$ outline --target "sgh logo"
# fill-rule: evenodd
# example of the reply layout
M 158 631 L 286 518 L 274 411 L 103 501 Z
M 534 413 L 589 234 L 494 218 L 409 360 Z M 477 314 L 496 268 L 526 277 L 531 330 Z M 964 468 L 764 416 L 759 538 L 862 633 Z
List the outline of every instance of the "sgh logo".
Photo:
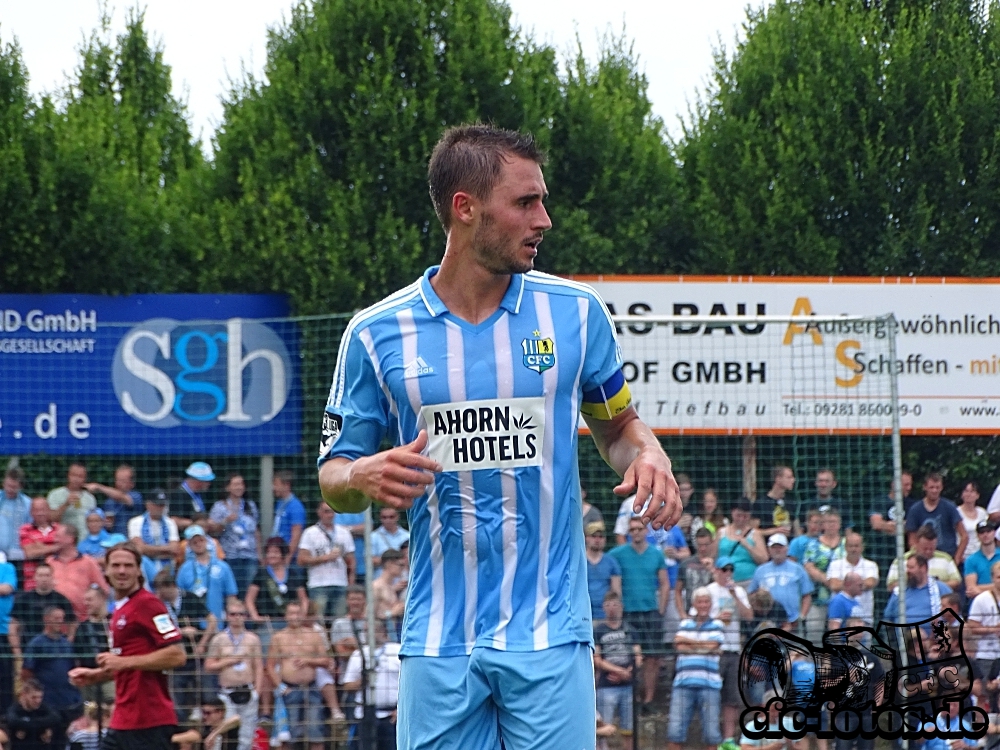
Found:
M 137 325 L 122 338 L 114 357 L 112 379 L 116 395 L 125 412 L 148 427 L 166 428 L 187 424 L 213 426 L 220 424 L 238 428 L 253 428 L 274 419 L 286 404 L 290 388 L 291 361 L 285 344 L 271 328 L 258 322 L 236 318 L 223 322 L 182 322 L 170 319 L 153 319 Z

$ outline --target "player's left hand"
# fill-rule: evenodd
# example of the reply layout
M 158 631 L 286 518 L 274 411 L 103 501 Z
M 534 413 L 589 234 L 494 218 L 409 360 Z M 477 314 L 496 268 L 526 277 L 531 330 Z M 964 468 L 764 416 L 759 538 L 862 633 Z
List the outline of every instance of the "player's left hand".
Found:
M 114 671 L 118 671 L 127 668 L 127 657 L 107 652 L 101 652 L 96 655 L 96 661 L 100 667 Z
M 659 446 L 645 445 L 625 472 L 622 482 L 612 490 L 620 496 L 626 496 L 635 492 L 634 512 L 641 515 L 643 523 L 652 525 L 654 529 L 673 526 L 678 522 L 683 510 L 678 485 L 672 473 L 670 460 Z

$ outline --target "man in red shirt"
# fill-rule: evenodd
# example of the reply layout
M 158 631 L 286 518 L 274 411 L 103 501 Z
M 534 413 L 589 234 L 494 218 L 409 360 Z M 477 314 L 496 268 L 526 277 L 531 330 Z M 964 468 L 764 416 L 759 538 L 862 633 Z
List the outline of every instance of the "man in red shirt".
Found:
M 115 680 L 115 710 L 107 736 L 102 741 L 100 750 L 173 750 L 170 737 L 177 732 L 176 712 L 170 696 L 165 671 L 183 666 L 186 660 L 181 636 L 162 601 L 142 587 L 141 555 L 133 543 L 125 542 L 111 547 L 106 558 L 106 574 L 115 594 L 115 609 L 109 620 L 109 651 L 97 654 L 98 669 L 78 667 L 69 673 L 71 683 L 77 686 L 91 685 L 111 679 Z
M 36 497 L 31 500 L 30 513 L 33 522 L 20 527 L 19 534 L 20 545 L 25 555 L 25 561 L 23 566 L 24 582 L 23 590 L 28 591 L 34 590 L 35 586 L 34 574 L 38 564 L 50 555 L 57 553 L 58 549 L 55 543 L 55 532 L 58 525 L 51 522 L 51 510 L 45 497 Z
M 73 606 L 73 615 L 78 622 L 88 619 L 87 608 L 84 600 L 87 590 L 92 586 L 97 586 L 108 594 L 108 585 L 100 567 L 94 558 L 81 554 L 77 549 L 79 533 L 75 526 L 60 525 L 55 532 L 55 543 L 59 551 L 47 559 L 48 564 L 52 567 L 55 580 L 55 590 L 69 599 Z

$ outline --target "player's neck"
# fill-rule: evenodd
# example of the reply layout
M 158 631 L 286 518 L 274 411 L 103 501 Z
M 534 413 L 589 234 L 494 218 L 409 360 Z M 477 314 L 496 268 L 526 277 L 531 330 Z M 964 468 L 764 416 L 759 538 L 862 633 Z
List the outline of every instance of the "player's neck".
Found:
M 481 323 L 495 313 L 508 289 L 511 279 L 509 275 L 494 274 L 475 263 L 471 256 L 471 250 L 466 248 L 461 249 L 453 248 L 449 244 L 439 270 L 430 280 L 432 287 L 452 314 L 474 325 Z
M 114 589 L 114 593 L 116 601 L 120 601 L 129 598 L 139 591 L 141 587 L 137 582 L 133 587 L 127 590 Z

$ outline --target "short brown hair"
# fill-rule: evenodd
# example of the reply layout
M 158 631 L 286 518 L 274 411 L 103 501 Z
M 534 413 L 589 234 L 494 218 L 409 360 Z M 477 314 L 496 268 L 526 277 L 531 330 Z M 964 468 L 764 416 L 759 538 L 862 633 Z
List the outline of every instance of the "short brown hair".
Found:
M 24 484 L 25 474 L 21 468 L 17 467 L 12 467 L 7 470 L 5 474 L 5 478 L 15 481 L 22 485 Z
M 433 150 L 428 167 L 429 192 L 436 214 L 445 231 L 450 227 L 452 199 L 457 192 L 465 192 L 486 201 L 499 181 L 504 161 L 511 156 L 529 159 L 540 165 L 545 164 L 546 158 L 531 134 L 504 129 L 481 123 L 475 123 L 450 128 L 445 131 Z

